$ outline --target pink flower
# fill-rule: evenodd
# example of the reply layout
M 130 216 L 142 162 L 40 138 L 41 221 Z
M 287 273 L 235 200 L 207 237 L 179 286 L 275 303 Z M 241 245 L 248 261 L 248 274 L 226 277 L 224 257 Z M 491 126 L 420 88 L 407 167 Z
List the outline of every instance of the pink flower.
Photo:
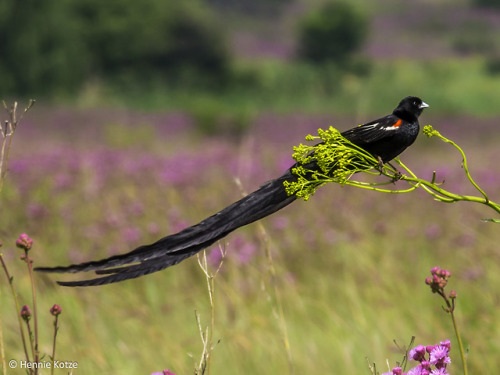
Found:
M 444 340 L 446 341 L 442 341 L 441 340 L 440 345 L 445 347 L 448 349 L 448 353 L 451 347 L 451 343 L 450 340 Z
M 29 306 L 28 305 L 24 305 L 21 310 L 20 313 L 21 316 L 24 321 L 25 319 L 26 323 L 31 318 L 32 312 Z
M 26 250 L 24 251 L 29 251 L 31 248 L 33 244 L 33 239 L 29 238 L 29 237 L 26 233 L 22 233 L 16 241 L 16 246 L 20 248 Z
M 55 304 L 54 304 L 50 310 L 50 312 L 53 316 L 57 316 L 62 313 L 62 309 L 59 305 Z

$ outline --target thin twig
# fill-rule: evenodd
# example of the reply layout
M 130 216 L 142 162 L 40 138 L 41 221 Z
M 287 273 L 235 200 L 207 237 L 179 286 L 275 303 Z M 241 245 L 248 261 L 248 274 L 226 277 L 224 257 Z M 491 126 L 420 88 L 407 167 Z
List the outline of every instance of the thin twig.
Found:
M 3 336 L 3 331 L 2 327 L 3 327 L 1 318 L 1 314 L 0 317 L 0 352 L 2 364 L 3 371 L 3 375 L 7 375 L 7 366 L 6 362 L 4 345 Z
M 52 360 L 51 375 L 55 374 L 54 373 L 55 363 L 56 343 L 56 339 L 59 327 L 58 326 L 58 315 L 55 316 L 54 325 L 54 334 L 53 341 L 52 356 Z
M 199 314 L 195 311 L 195 315 L 203 345 L 203 350 L 198 368 L 195 370 L 195 374 L 210 374 L 212 353 L 213 349 L 213 334 L 215 326 L 215 278 L 221 269 L 226 253 L 224 246 L 218 246 L 221 253 L 221 257 L 217 269 L 212 273 L 209 272 L 206 250 L 203 251 L 201 256 L 197 253 L 197 259 L 200 267 L 203 271 L 206 278 L 210 304 L 210 310 L 211 318 L 209 327 L 207 326 L 204 333 L 202 328 Z
M 30 362 L 28 351 L 26 343 L 25 334 L 23 326 L 23 322 L 20 313 L 21 310 L 18 297 L 14 287 L 13 281 L 13 277 L 9 273 L 8 269 L 3 257 L 3 254 L 0 253 L 0 261 L 4 270 L 6 276 L 8 280 L 15 305 L 16 311 L 16 315 L 18 318 L 19 328 L 26 360 L 28 362 Z
M 25 261 L 26 261 L 30 277 L 32 292 L 33 309 L 34 327 L 34 360 L 36 364 L 39 360 L 39 345 L 38 328 L 37 305 L 36 291 L 34 278 L 33 271 L 33 266 L 32 264 L 33 260 L 28 255 L 28 250 L 25 250 Z M 38 367 L 35 367 L 35 375 L 39 374 L 38 373 Z

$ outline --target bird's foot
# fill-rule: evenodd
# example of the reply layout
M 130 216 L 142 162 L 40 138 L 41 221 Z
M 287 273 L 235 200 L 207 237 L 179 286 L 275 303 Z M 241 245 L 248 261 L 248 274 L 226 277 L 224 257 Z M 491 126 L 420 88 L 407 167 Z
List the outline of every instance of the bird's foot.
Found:
M 402 173 L 394 166 L 390 163 L 388 162 L 387 164 L 395 171 L 393 176 L 392 181 L 394 183 L 402 178 Z
M 385 163 L 387 164 L 395 171 L 391 182 L 393 182 L 393 183 L 401 179 L 402 175 L 402 173 L 395 167 L 389 162 Z M 384 167 L 384 163 L 380 156 L 377 156 L 378 162 L 377 170 L 378 169 L 381 175 L 382 174 L 384 173 L 383 169 Z

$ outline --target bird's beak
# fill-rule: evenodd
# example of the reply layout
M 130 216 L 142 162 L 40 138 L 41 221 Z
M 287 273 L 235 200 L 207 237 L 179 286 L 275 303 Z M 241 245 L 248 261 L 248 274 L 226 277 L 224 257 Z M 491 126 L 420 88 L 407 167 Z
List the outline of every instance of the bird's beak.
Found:
M 429 107 L 429 105 L 427 103 L 423 102 L 419 105 L 419 109 L 423 109 Z

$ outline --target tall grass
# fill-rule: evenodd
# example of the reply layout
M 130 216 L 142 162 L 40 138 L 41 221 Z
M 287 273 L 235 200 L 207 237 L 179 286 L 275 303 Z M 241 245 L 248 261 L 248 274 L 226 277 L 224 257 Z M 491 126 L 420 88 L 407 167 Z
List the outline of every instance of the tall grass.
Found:
M 419 192 L 401 196 L 388 196 L 335 185 L 323 187 L 309 202 L 299 202 L 263 221 L 270 243 L 287 330 L 294 373 L 369 373 L 365 357 L 379 364 L 400 359 L 400 353 L 392 352 L 394 339 L 403 344 L 415 335 L 418 342 L 436 342 L 453 336 L 453 328 L 422 280 L 436 263 L 454 272 L 453 286 L 460 291 L 458 320 L 465 345 L 471 348 L 468 360 L 470 373 L 493 372 L 500 367 L 498 336 L 500 329 L 498 306 L 500 279 L 498 268 L 500 234 L 497 226 L 478 220 L 492 215 L 485 209 L 465 205 L 444 205 Z M 21 227 L 37 242 L 37 266 L 84 261 L 126 251 L 198 221 L 239 198 L 240 194 L 232 181 L 238 175 L 247 191 L 282 172 L 291 152 L 285 145 L 297 144 L 296 129 L 290 129 L 291 117 L 275 117 L 249 130 L 239 141 L 220 137 L 200 138 L 167 122 L 152 126 L 138 117 L 131 126 L 101 123 L 89 116 L 83 128 L 74 119 L 59 115 L 59 123 L 44 123 L 32 118 L 20 132 L 2 195 L 0 229 L 5 257 L 12 261 L 12 274 L 22 267 L 13 248 L 9 252 L 5 244 L 13 243 Z M 208 318 L 212 309 L 207 297 L 206 280 L 195 259 L 190 259 L 171 269 L 139 279 L 98 288 L 68 289 L 56 286 L 52 275 L 37 275 L 38 305 L 50 307 L 55 299 L 64 309 L 64 324 L 58 332 L 58 359 L 78 362 L 78 374 L 106 373 L 127 374 L 150 373 L 167 367 L 177 374 L 192 373 L 202 349 L 194 311 Z M 214 339 L 217 344 L 211 356 L 212 374 L 258 373 L 272 374 L 289 372 L 289 359 L 282 345 L 282 330 L 273 313 L 277 307 L 265 287 L 269 270 L 257 225 L 249 225 L 224 240 L 227 254 L 216 280 Z M 479 184 L 495 199 L 498 192 L 500 168 L 491 158 L 497 153 L 498 136 L 493 125 L 489 136 L 476 143 L 463 131 L 482 121 L 445 124 L 464 136 L 453 139 L 468 146 L 469 166 Z M 447 186 L 462 187 L 460 163 L 442 151 L 442 146 L 421 137 L 402 157 L 406 165 L 424 175 L 436 170 Z M 0 307 L 7 358 L 22 358 L 23 350 L 16 338 L 16 318 L 3 310 L 7 303 L 7 285 L 0 283 Z M 50 353 L 51 324 L 39 324 L 41 352 Z M 147 128 L 152 139 L 134 141 L 134 125 Z M 18 278 L 16 287 L 26 296 L 31 287 L 29 278 Z M 109 127 L 125 138 L 110 148 Z M 208 253 L 208 260 L 217 261 L 218 247 Z M 310 131 L 307 126 L 327 126 L 312 123 L 299 130 L 302 135 Z M 453 343 L 451 355 L 458 362 L 458 353 Z M 437 119 L 433 127 L 441 129 Z

